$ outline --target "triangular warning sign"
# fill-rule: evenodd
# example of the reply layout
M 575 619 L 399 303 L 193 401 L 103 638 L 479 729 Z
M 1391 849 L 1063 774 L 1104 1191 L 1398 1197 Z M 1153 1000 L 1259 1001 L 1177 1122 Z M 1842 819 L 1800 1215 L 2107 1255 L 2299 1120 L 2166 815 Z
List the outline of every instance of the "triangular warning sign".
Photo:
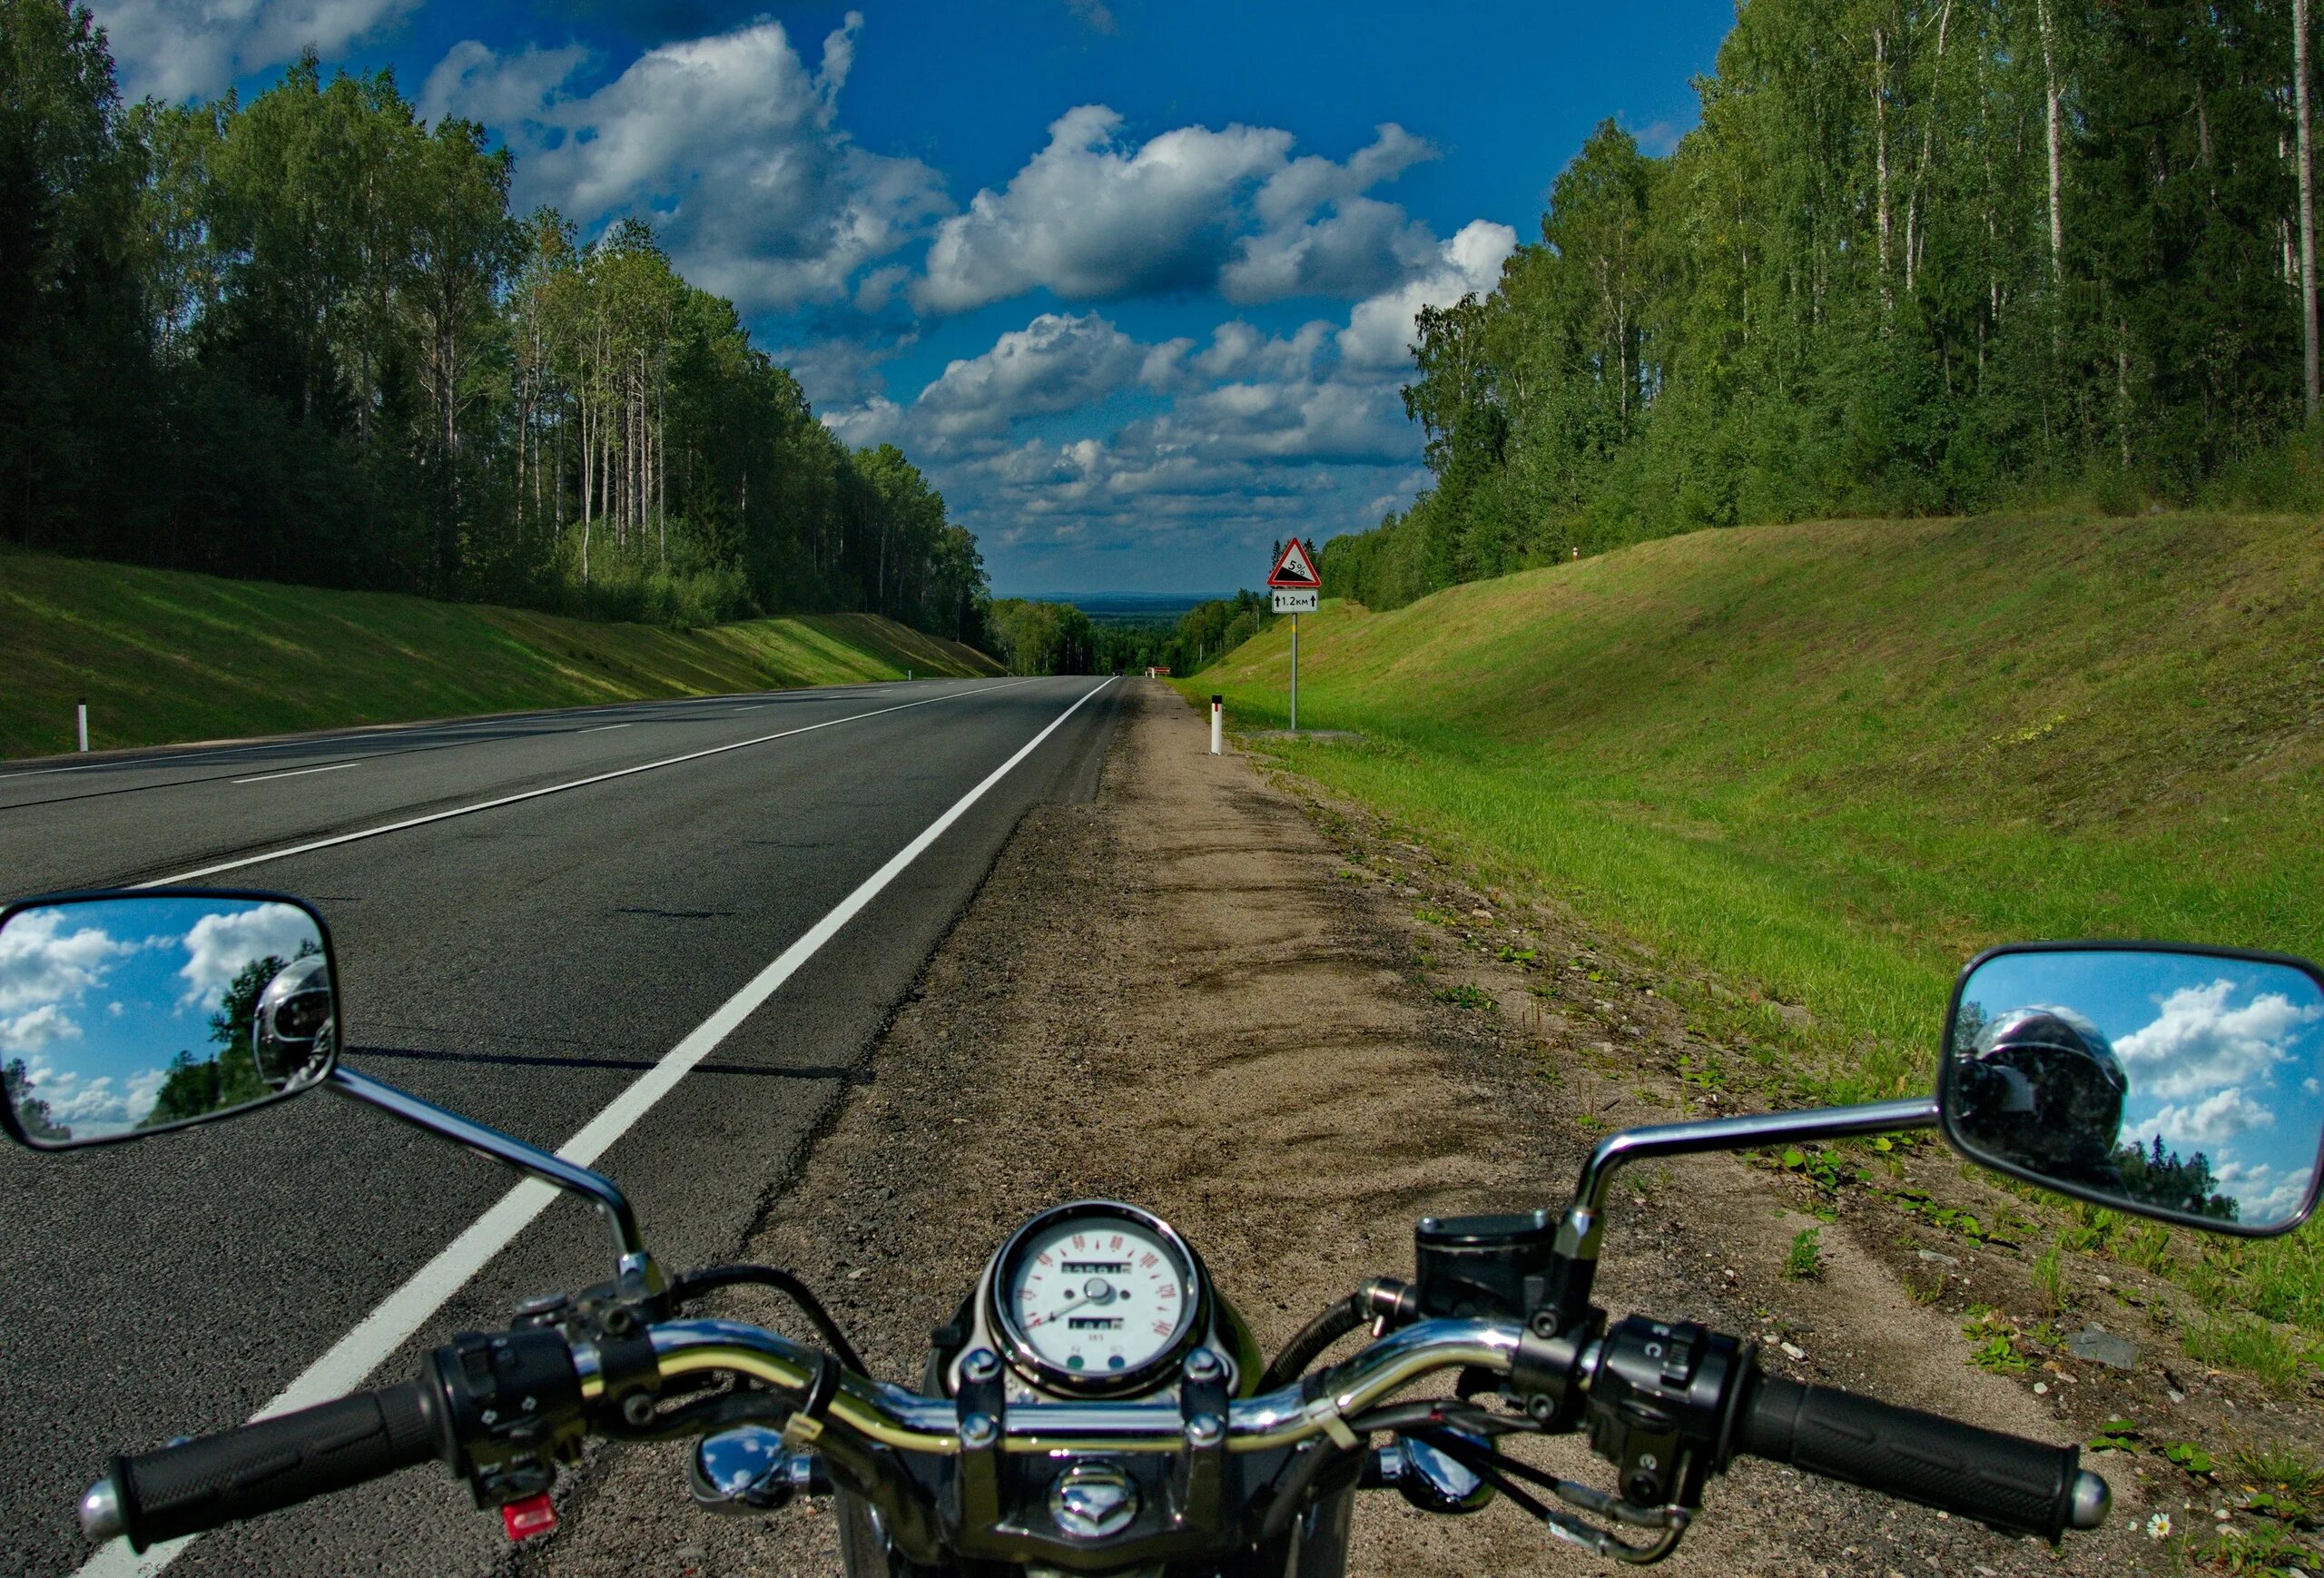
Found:
M 1272 587 L 1304 589 L 1320 589 L 1320 580 L 1306 550 L 1296 538 L 1287 541 L 1266 583 Z

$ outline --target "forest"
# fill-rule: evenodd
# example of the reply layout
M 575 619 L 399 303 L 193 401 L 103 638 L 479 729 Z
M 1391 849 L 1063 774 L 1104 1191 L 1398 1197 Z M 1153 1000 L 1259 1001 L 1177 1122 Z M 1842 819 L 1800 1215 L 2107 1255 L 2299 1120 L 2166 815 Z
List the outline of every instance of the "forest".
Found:
M 400 591 L 685 626 L 760 612 L 872 610 L 947 637 L 980 642 L 987 587 L 976 542 L 915 467 L 893 447 L 852 453 L 818 422 L 797 382 L 752 341 L 731 302 L 688 285 L 643 222 L 625 220 L 592 241 L 554 211 L 510 212 L 511 157 L 465 120 L 423 123 L 389 74 L 325 76 L 311 55 L 249 102 L 123 104 L 102 30 L 60 0 L 0 0 L 0 535 L 31 547 L 255 578 Z
M 1432 484 L 1408 509 L 1325 547 L 1326 593 L 1393 607 L 1450 584 L 1699 528 L 1849 515 L 1930 515 L 2058 502 L 2118 514 L 2173 501 L 2280 508 L 2324 505 L 2319 460 L 2308 0 L 1744 0 L 1711 74 L 1699 80 L 1700 123 L 1659 158 L 1609 120 L 1552 184 L 1537 241 L 1512 255 L 1494 291 L 1421 314 L 1404 405 L 1424 433 Z

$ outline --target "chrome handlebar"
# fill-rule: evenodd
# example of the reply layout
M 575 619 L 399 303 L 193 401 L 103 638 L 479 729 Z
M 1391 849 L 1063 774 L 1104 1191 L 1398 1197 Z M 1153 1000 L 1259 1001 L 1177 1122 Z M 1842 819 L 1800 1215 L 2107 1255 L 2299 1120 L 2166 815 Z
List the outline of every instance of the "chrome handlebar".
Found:
M 1300 1383 L 1230 1405 L 1226 1445 L 1230 1452 L 1253 1452 L 1291 1446 L 1315 1435 L 1347 1435 L 1346 1417 L 1364 1414 L 1426 1374 L 1468 1366 L 1504 1375 L 1511 1369 L 1521 1330 L 1515 1322 L 1433 1318 L 1392 1333 L 1341 1365 L 1316 1373 L 1323 1387 L 1311 1402 Z M 1014 1455 L 1055 1452 L 1176 1453 L 1187 1445 L 1187 1422 L 1175 1400 L 1157 1403 L 1013 1402 L 1005 1413 L 1001 1449 Z M 818 1351 L 758 1327 L 737 1322 L 703 1319 L 657 1323 L 649 1333 L 663 1380 L 709 1371 L 733 1371 L 793 1392 L 805 1390 L 817 1372 Z M 931 1398 L 857 1375 L 842 1375 L 825 1417 L 866 1439 L 901 1451 L 931 1455 L 960 1454 L 958 1405 L 950 1399 Z

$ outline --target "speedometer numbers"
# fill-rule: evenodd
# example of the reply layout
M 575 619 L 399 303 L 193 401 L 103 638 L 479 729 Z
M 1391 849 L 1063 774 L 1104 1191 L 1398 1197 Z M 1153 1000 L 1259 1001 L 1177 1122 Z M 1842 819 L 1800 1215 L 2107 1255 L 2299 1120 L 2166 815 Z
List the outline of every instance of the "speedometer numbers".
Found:
M 1049 1211 L 1028 1224 L 1004 1249 L 992 1288 L 998 1323 L 1015 1360 L 1039 1383 L 1071 1392 L 1118 1392 L 1156 1377 L 1179 1355 L 1193 1330 L 1201 1290 L 1193 1257 L 1166 1224 L 1140 1210 L 1111 1202 L 1086 1202 Z

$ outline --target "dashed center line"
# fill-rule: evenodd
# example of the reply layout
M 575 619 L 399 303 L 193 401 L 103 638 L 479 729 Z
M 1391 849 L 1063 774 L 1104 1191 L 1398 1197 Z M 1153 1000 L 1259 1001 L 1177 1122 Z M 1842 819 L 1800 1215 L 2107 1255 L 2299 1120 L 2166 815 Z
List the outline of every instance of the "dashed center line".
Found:
M 627 723 L 618 723 L 596 726 L 576 731 L 581 734 L 607 731 L 625 728 L 632 725 Z

